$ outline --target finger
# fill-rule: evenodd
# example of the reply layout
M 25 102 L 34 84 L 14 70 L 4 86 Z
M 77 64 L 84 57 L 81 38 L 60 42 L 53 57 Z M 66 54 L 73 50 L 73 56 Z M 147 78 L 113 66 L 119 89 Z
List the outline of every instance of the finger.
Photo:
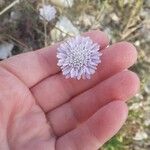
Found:
M 126 104 L 123 102 L 119 101 L 115 101 L 105 106 L 97 112 L 87 121 L 76 129 L 66 134 L 58 139 L 56 145 L 56 149 L 72 150 L 95 150 L 99 148 L 101 146 L 108 140 L 117 133 L 125 121 L 127 117 L 128 110 Z
M 21 110 L 23 111 L 27 109 L 29 106 L 29 108 L 34 104 L 34 100 L 33 97 L 29 91 L 29 89 L 12 74 L 6 70 L 4 68 L 0 67 L 0 120 L 2 116 L 2 118 L 7 119 L 7 118 L 13 111 L 14 113 L 13 108 L 15 108 L 15 114 L 18 110 L 17 109 L 21 107 L 22 108 Z M 23 108 L 23 104 L 26 103 L 26 104 Z
M 124 101 L 132 97 L 137 91 L 139 87 L 139 80 L 136 74 L 130 71 L 124 71 L 122 72 L 117 74 L 104 81 L 91 89 L 87 91 L 72 99 L 72 100 L 48 113 L 47 116 L 48 120 L 50 121 L 54 131 L 57 136 L 60 136 L 75 128 L 84 121 L 88 119 L 90 117 L 98 110 L 103 106 L 110 102 L 115 100 L 118 99 L 124 100 Z
M 59 67 L 57 67 L 56 48 L 57 50 L 58 44 L 55 45 L 50 47 L 44 48 L 40 50 L 19 55 L 8 59 L 2 62 L 1 61 L 1 65 L 14 74 L 24 82 L 29 88 L 33 86 L 39 82 L 40 81 L 47 77 L 55 74 L 59 72 Z M 108 45 L 109 41 L 107 37 L 104 32 L 98 31 L 94 31 L 86 33 L 85 32 L 84 36 L 90 36 L 94 42 L 96 42 L 101 45 L 101 48 L 105 48 Z
M 89 80 L 81 80 L 79 81 L 71 79 L 65 79 L 61 73 L 56 75 L 52 77 L 47 78 L 32 88 L 32 92 L 40 105 L 43 109 L 46 112 L 51 110 L 57 107 L 71 99 L 71 98 L 84 91 L 92 87 L 99 82 L 133 65 L 136 60 L 137 56 L 137 53 L 135 48 L 132 44 L 125 42 L 120 42 L 109 47 L 102 51 L 103 54 L 101 58 L 102 62 L 98 67 L 97 71 L 93 77 Z

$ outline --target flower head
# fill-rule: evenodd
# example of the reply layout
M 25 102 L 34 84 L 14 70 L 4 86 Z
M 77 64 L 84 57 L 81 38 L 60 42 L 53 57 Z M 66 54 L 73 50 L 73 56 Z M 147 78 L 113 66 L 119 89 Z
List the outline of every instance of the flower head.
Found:
M 40 19 L 42 20 L 46 19 L 44 20 L 50 21 L 56 17 L 56 11 L 55 7 L 54 7 L 50 5 L 43 5 L 42 8 L 39 9 L 40 15 Z
M 67 79 L 68 78 L 77 78 L 78 80 L 82 78 L 83 79 L 90 79 L 91 75 L 95 73 L 95 69 L 96 70 L 99 63 L 101 62 L 100 57 L 103 54 L 99 51 L 100 47 L 97 43 L 95 43 L 89 38 L 91 37 L 76 36 L 78 37 L 71 38 L 63 43 L 62 43 L 58 49 L 57 55 L 58 61 L 58 66 L 60 66 L 62 70 L 63 75 L 65 75 Z

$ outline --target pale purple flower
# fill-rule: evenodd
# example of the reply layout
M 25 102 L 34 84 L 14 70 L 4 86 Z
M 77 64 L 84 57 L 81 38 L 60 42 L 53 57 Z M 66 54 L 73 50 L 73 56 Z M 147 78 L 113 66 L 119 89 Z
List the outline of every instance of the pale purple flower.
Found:
M 58 63 L 57 65 L 61 67 L 63 75 L 65 75 L 67 79 L 68 78 L 77 78 L 78 80 L 82 78 L 83 79 L 90 79 L 92 74 L 94 74 L 96 70 L 99 63 L 101 62 L 100 57 L 103 54 L 99 51 L 101 46 L 91 40 L 90 37 L 77 36 L 73 38 L 71 38 L 62 43 L 58 49 L 57 53 Z
M 39 9 L 40 15 L 40 19 L 42 20 L 46 19 L 44 20 L 50 21 L 56 17 L 56 11 L 55 7 L 54 7 L 50 5 L 44 5 Z

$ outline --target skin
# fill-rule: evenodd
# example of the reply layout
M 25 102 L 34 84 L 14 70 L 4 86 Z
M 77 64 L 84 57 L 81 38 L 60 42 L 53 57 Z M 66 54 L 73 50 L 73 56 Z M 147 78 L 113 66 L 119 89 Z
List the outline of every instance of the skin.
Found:
M 137 58 L 137 53 L 135 48 L 132 44 L 125 42 L 116 43 L 108 47 L 109 41 L 107 37 L 103 32 L 97 31 L 92 31 L 84 34 L 91 37 L 93 41 L 99 43 L 103 54 L 101 58 L 102 62 L 98 67 L 98 69 L 91 80 L 82 80 L 78 81 L 73 79 L 65 79 L 62 75 L 58 66 L 57 68 L 56 50 L 59 44 L 46 48 L 12 57 L 0 63 L 0 97 L 0 149 L 3 150 L 83 150 L 96 150 L 117 133 L 126 120 L 128 112 L 127 106 L 125 102 L 133 96 L 134 96 L 139 88 L 139 80 L 136 74 L 127 69 L 134 64 Z

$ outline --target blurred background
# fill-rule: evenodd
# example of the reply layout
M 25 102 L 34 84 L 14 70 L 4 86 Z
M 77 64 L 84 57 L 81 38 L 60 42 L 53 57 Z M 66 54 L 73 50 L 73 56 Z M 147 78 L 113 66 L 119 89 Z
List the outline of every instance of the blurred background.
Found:
M 107 33 L 112 43 L 125 40 L 133 43 L 137 47 L 138 53 L 138 62 L 130 69 L 137 73 L 141 80 L 141 89 L 137 95 L 133 99 L 128 102 L 129 108 L 129 116 L 126 123 L 119 133 L 104 145 L 100 150 L 150 150 L 150 0 L 0 0 L 0 60 L 2 60 L 17 54 L 35 50 L 55 43 L 64 39 L 67 37 L 75 35 L 93 29 L 99 29 Z

